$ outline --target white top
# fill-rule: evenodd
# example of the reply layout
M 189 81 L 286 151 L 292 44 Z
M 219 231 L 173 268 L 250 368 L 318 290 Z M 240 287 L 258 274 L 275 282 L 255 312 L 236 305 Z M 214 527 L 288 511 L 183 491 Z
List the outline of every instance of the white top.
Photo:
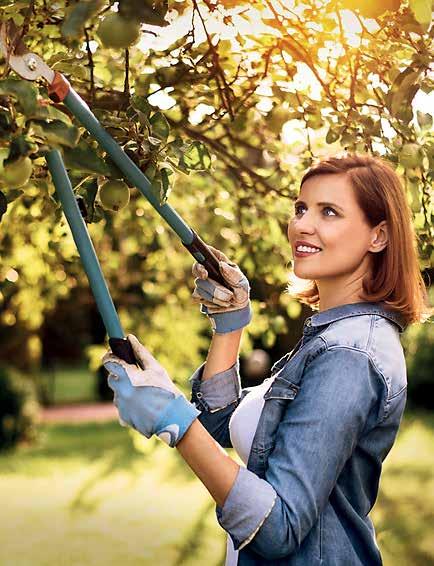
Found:
M 264 380 L 262 384 L 253 387 L 234 411 L 229 422 L 229 429 L 232 445 L 243 462 L 247 466 L 249 456 L 252 444 L 264 403 L 264 395 L 271 385 L 274 378 L 271 377 Z M 237 566 L 238 562 L 238 551 L 234 550 L 233 543 L 228 533 L 227 538 L 227 549 L 225 566 Z

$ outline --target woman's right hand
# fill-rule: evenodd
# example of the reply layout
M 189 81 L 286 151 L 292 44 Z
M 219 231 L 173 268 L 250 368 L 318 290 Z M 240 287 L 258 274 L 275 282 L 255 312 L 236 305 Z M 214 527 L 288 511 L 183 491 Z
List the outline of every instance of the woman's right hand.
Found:
M 193 265 L 192 272 L 195 277 L 195 288 L 192 295 L 194 301 L 201 304 L 201 311 L 208 316 L 214 329 L 217 334 L 224 334 L 242 328 L 251 321 L 250 286 L 247 278 L 236 264 L 230 261 L 224 253 L 212 246 L 208 246 L 219 261 L 219 267 L 224 280 L 228 283 L 229 289 L 208 276 L 208 272 L 204 266 L 197 262 Z

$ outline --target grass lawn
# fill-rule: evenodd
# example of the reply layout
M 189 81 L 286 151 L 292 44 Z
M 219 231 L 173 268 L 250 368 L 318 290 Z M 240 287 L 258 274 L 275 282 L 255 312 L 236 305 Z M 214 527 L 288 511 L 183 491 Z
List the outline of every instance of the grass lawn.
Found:
M 218 566 L 224 562 L 225 534 L 216 521 L 213 501 L 206 490 L 177 453 L 157 440 L 146 441 L 113 422 L 104 424 L 58 425 L 43 426 L 38 444 L 0 455 L 0 565 L 5 566 L 154 566 Z M 432 536 L 434 499 L 434 417 L 421 414 L 408 414 L 404 420 L 398 441 L 385 463 L 379 499 L 372 514 L 386 566 L 427 566 L 434 563 L 434 540 Z
M 83 365 L 75 367 L 58 365 L 50 369 L 45 369 L 40 377 L 40 387 L 43 387 L 51 403 L 55 404 L 98 401 L 96 390 L 97 376 L 90 371 L 87 365 Z

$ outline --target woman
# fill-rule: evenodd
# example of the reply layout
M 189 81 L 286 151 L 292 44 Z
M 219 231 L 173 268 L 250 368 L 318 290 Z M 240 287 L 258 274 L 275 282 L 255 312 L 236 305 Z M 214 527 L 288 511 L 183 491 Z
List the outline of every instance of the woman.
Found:
M 374 565 L 382 563 L 369 513 L 376 501 L 382 463 L 394 443 L 406 402 L 406 366 L 399 335 L 409 323 L 424 321 L 428 312 L 426 291 L 419 271 L 410 211 L 396 173 L 382 161 L 365 155 L 326 159 L 304 175 L 294 213 L 287 230 L 294 257 L 294 275 L 298 281 L 306 279 L 306 288 L 292 294 L 318 312 L 305 321 L 303 334 L 295 349 L 273 365 L 271 376 L 259 386 L 241 390 L 238 369 L 238 354 L 242 330 L 251 320 L 248 281 L 239 268 L 216 249 L 222 273 L 232 288 L 231 292 L 207 277 L 206 270 L 198 264 L 193 265 L 196 286 L 193 295 L 211 321 L 214 332 L 207 360 L 192 376 L 192 403 L 188 402 L 158 362 L 133 336 L 129 338 L 142 369 L 127 365 L 109 352 L 103 357 L 121 419 L 148 437 L 155 434 L 176 448 L 216 500 L 218 522 L 228 533 L 227 565 Z M 233 445 L 246 466 L 240 466 L 222 449 Z

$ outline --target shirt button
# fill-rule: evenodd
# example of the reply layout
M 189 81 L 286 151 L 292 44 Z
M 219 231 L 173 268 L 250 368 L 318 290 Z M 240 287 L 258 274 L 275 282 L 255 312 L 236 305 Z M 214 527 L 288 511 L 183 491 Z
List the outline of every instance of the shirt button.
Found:
M 201 399 L 203 396 L 202 392 L 197 392 L 196 396 L 197 396 L 198 399 Z
M 311 327 L 311 318 L 310 318 L 306 319 L 306 320 L 304 324 L 307 327 Z

